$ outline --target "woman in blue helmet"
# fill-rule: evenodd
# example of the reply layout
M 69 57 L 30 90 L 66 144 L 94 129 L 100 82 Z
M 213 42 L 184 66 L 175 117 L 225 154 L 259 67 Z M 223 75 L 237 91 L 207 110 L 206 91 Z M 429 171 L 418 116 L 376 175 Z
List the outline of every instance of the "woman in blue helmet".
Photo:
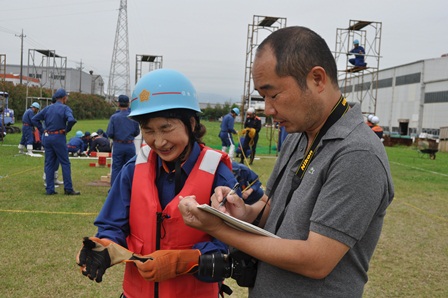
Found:
M 99 228 L 96 236 L 84 240 L 84 245 L 78 257 L 77 263 L 83 267 L 83 274 L 93 280 L 100 281 L 105 270 L 116 262 L 115 253 L 105 248 L 123 246 L 133 253 L 151 258 L 145 262 L 133 261 L 126 263 L 123 290 L 123 297 L 218 297 L 218 280 L 196 276 L 199 255 L 218 252 L 227 253 L 227 246 L 208 235 L 186 226 L 177 207 L 180 197 L 192 194 L 204 204 L 209 204 L 214 188 L 219 185 L 234 186 L 236 181 L 231 170 L 230 158 L 224 153 L 207 147 L 200 141 L 205 133 L 205 127 L 200 123 L 199 116 L 200 110 L 194 87 L 184 75 L 174 70 L 161 69 L 150 72 L 142 77 L 135 87 L 131 101 L 131 117 L 140 124 L 143 139 L 148 146 L 142 146 L 140 152 L 124 166 L 116 178 L 118 183 L 114 183 L 103 207 L 94 223 Z M 95 250 L 107 251 L 106 261 L 102 262 L 97 256 L 101 254 Z

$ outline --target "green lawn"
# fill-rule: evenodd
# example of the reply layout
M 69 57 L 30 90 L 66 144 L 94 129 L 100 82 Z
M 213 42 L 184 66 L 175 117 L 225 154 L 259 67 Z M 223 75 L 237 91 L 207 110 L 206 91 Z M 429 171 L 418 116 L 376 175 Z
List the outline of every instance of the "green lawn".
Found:
M 2 243 L 0 250 L 0 263 L 1 297 L 119 297 L 120 293 L 123 266 L 119 265 L 109 269 L 101 284 L 96 284 L 81 275 L 75 261 L 75 256 L 80 247 L 83 236 L 92 236 L 95 232 L 93 222 L 107 195 L 108 187 L 96 183 L 109 172 L 108 168 L 90 167 L 91 160 L 71 159 L 74 188 L 81 191 L 81 196 L 46 196 L 42 178 L 44 158 L 17 155 L 20 135 L 8 135 L 0 145 L 0 232 Z M 437 153 L 436 160 L 418 156 L 416 149 L 405 147 L 387 147 L 396 191 L 396 198 L 388 210 L 382 235 L 377 249 L 373 257 L 369 274 L 370 280 L 366 287 L 365 297 L 448 297 L 448 288 L 446 280 L 448 273 L 448 153 Z M 275 139 L 268 140 L 269 131 L 263 127 L 259 143 L 260 152 L 252 167 L 261 177 L 261 181 L 265 184 L 275 161 Z M 94 132 L 99 128 L 106 129 L 108 120 L 79 121 L 69 135 L 73 136 L 77 130 Z M 204 142 L 211 147 L 220 148 L 220 141 L 218 137 L 219 123 L 204 122 L 209 130 Z M 233 280 L 227 280 L 235 292 L 231 297 L 246 297 L 247 289 L 238 289 Z

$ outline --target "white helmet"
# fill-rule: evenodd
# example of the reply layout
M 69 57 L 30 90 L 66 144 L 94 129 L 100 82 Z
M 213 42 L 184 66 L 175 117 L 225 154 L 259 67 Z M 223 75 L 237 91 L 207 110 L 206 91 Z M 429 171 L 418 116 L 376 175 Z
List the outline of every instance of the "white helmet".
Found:
M 254 112 L 255 114 L 255 109 L 253 107 L 249 107 L 251 108 L 248 108 L 247 113 L 253 114 Z
M 374 124 L 378 124 L 379 122 L 379 118 L 377 116 L 373 116 L 371 119 L 371 122 Z
M 373 116 L 374 118 L 374 115 L 373 114 L 369 114 L 367 117 L 367 120 L 371 122 Z

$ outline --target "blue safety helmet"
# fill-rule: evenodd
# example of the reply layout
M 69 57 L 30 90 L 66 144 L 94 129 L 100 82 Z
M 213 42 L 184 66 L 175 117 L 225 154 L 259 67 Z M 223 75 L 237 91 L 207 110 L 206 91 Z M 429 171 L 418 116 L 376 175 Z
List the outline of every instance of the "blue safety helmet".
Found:
M 75 136 L 80 138 L 84 136 L 83 132 L 81 131 L 77 131 Z
M 31 107 L 33 107 L 40 110 L 40 104 L 36 102 L 33 102 L 31 105 Z
M 353 44 L 358 45 L 359 45 L 359 40 L 355 39 L 353 42 Z
M 232 111 L 238 116 L 240 115 L 240 111 L 239 108 L 236 107 L 231 110 Z
M 187 109 L 196 112 L 201 112 L 198 101 L 196 90 L 188 78 L 181 73 L 175 70 L 165 69 L 158 69 L 145 74 L 137 83 L 132 94 L 131 105 L 131 110 L 130 117 L 147 114 L 174 109 Z
M 66 96 L 68 96 L 68 94 L 65 89 L 61 88 L 59 88 L 54 94 L 53 96 L 56 100 L 60 98 L 62 98 Z

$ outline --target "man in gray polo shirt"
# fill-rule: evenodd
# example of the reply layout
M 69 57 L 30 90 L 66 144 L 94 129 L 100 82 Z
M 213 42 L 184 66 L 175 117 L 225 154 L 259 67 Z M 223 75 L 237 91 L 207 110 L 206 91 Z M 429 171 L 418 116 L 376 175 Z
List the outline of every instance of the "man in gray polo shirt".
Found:
M 219 186 L 212 197 L 213 206 L 247 222 L 252 222 L 261 215 L 258 225 L 282 238 L 281 239 L 256 235 L 234 229 L 224 224 L 220 219 L 199 210 L 193 196 L 181 198 L 179 206 L 186 224 L 204 231 L 216 238 L 258 259 L 258 269 L 254 285 L 249 292 L 249 297 L 362 297 L 370 261 L 379 238 L 386 210 L 393 198 L 394 192 L 387 155 L 379 139 L 364 122 L 359 105 L 350 106 L 341 95 L 337 82 L 337 68 L 332 54 L 324 40 L 314 32 L 304 27 L 288 27 L 276 31 L 266 38 L 258 47 L 253 66 L 253 78 L 255 88 L 265 100 L 265 115 L 270 116 L 289 133 L 267 184 L 266 192 L 270 199 L 247 205 L 237 195 L 229 195 L 224 207 L 218 206 L 231 189 Z

